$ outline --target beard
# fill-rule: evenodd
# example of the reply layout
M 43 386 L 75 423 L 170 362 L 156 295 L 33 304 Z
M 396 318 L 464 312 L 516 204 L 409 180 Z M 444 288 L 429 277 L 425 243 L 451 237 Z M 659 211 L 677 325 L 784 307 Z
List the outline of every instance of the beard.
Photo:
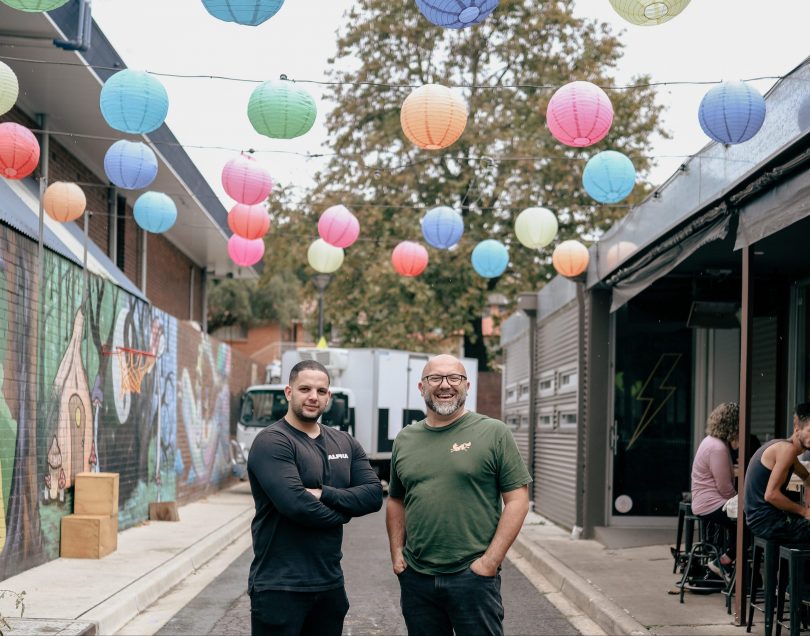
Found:
M 324 410 L 318 410 L 317 414 L 313 416 L 306 413 L 305 412 L 302 404 L 291 402 L 291 409 L 298 419 L 303 422 L 310 424 L 316 423 L 322 414 Z
M 464 405 L 466 400 L 466 392 L 457 392 L 453 401 L 437 403 L 429 392 L 426 391 L 421 394 L 425 401 L 426 407 L 430 410 L 442 416 L 448 416 L 453 414 L 460 410 Z

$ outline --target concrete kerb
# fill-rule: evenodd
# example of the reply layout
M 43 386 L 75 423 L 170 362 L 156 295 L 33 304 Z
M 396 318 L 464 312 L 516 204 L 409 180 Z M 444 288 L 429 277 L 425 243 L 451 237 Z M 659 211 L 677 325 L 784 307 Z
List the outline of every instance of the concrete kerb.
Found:
M 110 634 L 114 633 L 151 605 L 165 593 L 183 580 L 250 529 L 250 525 L 253 515 L 253 509 L 248 509 L 213 531 L 200 541 L 176 554 L 155 569 L 160 571 L 155 577 L 155 570 L 144 575 L 77 618 L 82 620 L 94 622 L 98 627 L 98 634 Z
M 626 635 L 649 635 L 653 633 L 636 620 L 625 610 L 619 606 L 585 579 L 568 567 L 544 548 L 536 543 L 519 535 L 513 547 L 558 590 L 604 630 L 607 634 Z

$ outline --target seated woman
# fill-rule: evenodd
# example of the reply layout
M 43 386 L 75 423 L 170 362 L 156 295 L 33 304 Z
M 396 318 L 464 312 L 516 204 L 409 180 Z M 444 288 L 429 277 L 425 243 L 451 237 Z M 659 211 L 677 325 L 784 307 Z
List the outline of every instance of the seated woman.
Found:
M 733 564 L 736 551 L 736 520 L 730 519 L 723 509 L 724 504 L 737 494 L 735 489 L 732 459 L 732 449 L 736 450 L 738 446 L 739 410 L 737 403 L 723 403 L 716 407 L 710 414 L 707 422 L 706 435 L 699 446 L 693 462 L 691 476 L 692 512 L 704 520 L 712 522 L 723 528 L 730 530 L 727 549 L 718 560 L 711 562 L 708 567 L 711 571 L 720 576 L 724 576 L 724 569 Z

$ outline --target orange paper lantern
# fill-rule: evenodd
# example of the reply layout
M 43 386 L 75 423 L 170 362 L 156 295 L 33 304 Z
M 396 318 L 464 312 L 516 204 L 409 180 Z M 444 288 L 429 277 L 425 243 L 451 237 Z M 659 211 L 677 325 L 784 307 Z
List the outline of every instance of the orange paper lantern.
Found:
M 401 108 L 400 118 L 403 131 L 408 139 L 420 148 L 433 150 L 446 148 L 455 142 L 461 135 L 465 128 L 468 114 L 463 98 L 449 88 L 435 84 L 427 84 L 416 89 L 406 98 Z
M 429 258 L 427 250 L 420 243 L 409 241 L 403 241 L 394 248 L 391 256 L 391 260 L 395 270 L 401 275 L 407 277 L 413 277 L 418 276 L 424 271 L 427 266 Z
M 64 182 L 55 182 L 48 187 L 43 196 L 43 206 L 47 214 L 56 221 L 63 222 L 69 222 L 78 219 L 84 212 L 86 208 L 86 198 L 82 189 L 74 183 Z
M 252 240 L 264 237 L 268 232 L 270 225 L 270 218 L 263 204 L 249 205 L 238 203 L 231 210 L 228 216 L 228 224 L 230 229 L 237 235 L 247 239 Z
M 576 277 L 586 271 L 589 261 L 589 253 L 587 248 L 580 242 L 573 240 L 568 240 L 560 243 L 554 250 L 552 257 L 552 262 L 555 269 L 560 275 L 571 278 Z

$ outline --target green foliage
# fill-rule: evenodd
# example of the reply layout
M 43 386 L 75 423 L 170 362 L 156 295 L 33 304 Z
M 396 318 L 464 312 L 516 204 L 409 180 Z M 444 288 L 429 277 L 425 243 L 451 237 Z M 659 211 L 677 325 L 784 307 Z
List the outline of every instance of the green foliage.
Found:
M 444 30 L 425 21 L 411 1 L 359 0 L 352 8 L 338 42 L 329 97 L 336 106 L 325 120 L 336 155 L 319 175 L 302 211 L 287 193 L 270 198 L 274 229 L 268 240 L 269 263 L 306 273 L 306 241 L 316 238 L 317 215 L 330 205 L 343 203 L 355 212 L 361 224 L 361 239 L 346 251 L 346 258 L 326 292 L 326 318 L 339 328 L 345 346 L 430 347 L 430 335 L 465 332 L 467 353 L 473 352 L 488 294 L 496 290 L 511 299 L 519 292 L 537 289 L 553 276 L 550 257 L 554 244 L 542 250 L 527 250 L 513 236 L 514 217 L 527 206 L 546 206 L 556 213 L 561 226 L 557 241 L 574 238 L 589 242 L 627 212 L 627 205 L 600 206 L 588 197 L 580 182 L 586 160 L 596 152 L 610 148 L 629 154 L 642 176 L 649 167 L 649 138 L 660 131 L 659 112 L 651 87 L 609 92 L 616 114 L 609 138 L 593 147 L 579 150 L 558 144 L 545 127 L 545 108 L 555 88 L 578 78 L 604 86 L 614 85 L 611 75 L 621 56 L 621 43 L 607 25 L 573 17 L 573 0 L 549 1 L 505 0 L 485 23 L 470 29 Z M 391 85 L 419 86 L 426 83 L 462 85 L 470 116 L 462 138 L 443 152 L 416 149 L 403 135 L 399 121 L 400 106 L 411 89 Z M 464 214 L 465 234 L 458 246 L 446 252 L 430 248 L 430 262 L 424 274 L 416 279 L 401 278 L 390 265 L 390 252 L 400 240 L 422 240 L 419 222 L 426 210 L 437 205 L 450 205 Z M 481 279 L 470 264 L 471 249 L 484 238 L 497 238 L 510 248 L 510 268 L 497 280 Z M 637 187 L 629 203 L 644 196 L 645 187 Z M 634 78 L 634 84 L 645 84 L 649 77 Z
M 301 300 L 300 283 L 293 272 L 287 271 L 267 272 L 259 282 L 233 279 L 216 280 L 209 283 L 208 308 L 208 328 L 212 333 L 216 328 L 238 324 L 247 327 L 264 322 L 274 321 L 284 325 L 299 317 L 301 312 L 300 306 Z

